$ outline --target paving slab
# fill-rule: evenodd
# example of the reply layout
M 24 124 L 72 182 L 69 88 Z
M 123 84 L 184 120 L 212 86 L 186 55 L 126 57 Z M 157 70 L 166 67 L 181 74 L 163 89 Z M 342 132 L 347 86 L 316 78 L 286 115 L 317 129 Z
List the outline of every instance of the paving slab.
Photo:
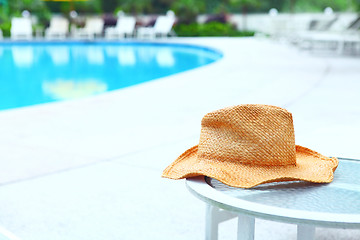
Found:
M 160 178 L 162 170 L 184 151 L 198 142 L 201 118 L 208 112 L 227 106 L 248 103 L 272 104 L 287 108 L 294 116 L 296 143 L 328 155 L 355 158 L 360 158 L 357 139 L 360 134 L 360 97 L 359 93 L 360 59 L 345 57 L 321 57 L 302 52 L 293 47 L 264 39 L 248 38 L 173 38 L 165 41 L 174 43 L 195 44 L 214 48 L 223 52 L 224 56 L 221 60 L 209 65 L 146 83 L 96 96 L 72 101 L 60 102 L 4 111 L 0 111 L 0 159 L 2 167 L 0 171 L 0 225 L 21 239 L 69 239 L 204 239 L 204 205 L 187 191 L 183 181 L 174 181 Z M 294 225 L 256 220 L 256 239 L 296 239 L 296 229 Z M 317 229 L 316 239 L 360 239 L 360 230 Z M 235 239 L 235 221 L 230 221 L 221 226 L 220 236 L 224 239 Z

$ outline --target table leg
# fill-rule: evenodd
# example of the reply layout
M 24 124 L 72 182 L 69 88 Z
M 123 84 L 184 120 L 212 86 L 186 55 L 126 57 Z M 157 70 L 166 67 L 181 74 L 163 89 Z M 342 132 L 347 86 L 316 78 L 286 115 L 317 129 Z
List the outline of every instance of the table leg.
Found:
M 206 240 L 217 240 L 218 238 L 218 227 L 220 223 L 224 222 L 233 218 L 237 217 L 237 214 L 226 210 L 220 209 L 217 207 L 207 204 L 206 213 L 206 232 L 205 237 L 206 235 Z
M 255 218 L 253 217 L 242 215 L 239 214 L 238 217 L 238 233 L 237 240 L 254 240 L 255 222 Z
M 339 55 L 343 53 L 345 48 L 345 40 L 339 40 L 337 43 L 337 54 L 339 54 Z
M 205 220 L 206 225 L 205 234 L 205 239 L 208 240 L 217 240 L 218 238 L 218 225 L 219 223 L 217 219 L 217 214 L 219 211 L 219 209 L 218 208 L 211 205 L 207 204 L 206 211 L 206 222 Z
M 315 227 L 310 225 L 303 225 L 299 224 L 298 226 L 297 224 L 297 240 L 312 240 L 314 239 L 315 231 Z

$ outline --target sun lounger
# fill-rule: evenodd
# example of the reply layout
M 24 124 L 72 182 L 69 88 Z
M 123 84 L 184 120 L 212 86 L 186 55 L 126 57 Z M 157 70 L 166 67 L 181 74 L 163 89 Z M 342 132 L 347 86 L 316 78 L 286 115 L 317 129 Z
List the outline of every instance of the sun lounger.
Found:
M 74 38 L 82 39 L 86 39 L 91 40 L 95 38 L 95 37 L 102 36 L 103 29 L 104 25 L 104 20 L 101 18 L 97 18 L 93 17 L 95 18 L 89 18 L 87 19 L 84 27 L 83 28 L 75 29 L 74 34 Z
M 65 39 L 69 32 L 69 22 L 66 18 L 60 17 L 55 17 L 51 19 L 49 29 L 48 27 L 45 31 L 45 38 L 50 40 L 55 39 Z
M 131 16 L 120 16 L 118 19 L 115 27 L 112 27 L 106 28 L 105 33 L 105 38 L 108 39 L 116 39 L 123 38 L 129 36 L 133 36 L 135 28 L 136 22 L 136 18 Z
M 137 32 L 137 36 L 140 38 L 149 38 L 162 37 L 166 37 L 170 35 L 171 33 L 172 28 L 175 22 L 175 16 L 172 11 L 169 11 L 166 16 L 160 16 L 157 18 L 153 27 L 143 27 L 139 28 Z
M 11 35 L 11 39 L 14 40 L 31 40 L 33 36 L 32 35 L 32 26 L 31 19 L 29 18 L 19 18 L 15 17 L 17 18 L 12 18 L 11 23 L 11 31 L 10 29 Z
M 337 53 L 340 54 L 347 50 L 351 52 L 355 50 L 360 47 L 360 36 L 359 32 L 360 28 L 360 17 L 358 17 L 349 23 L 347 27 L 341 30 L 335 31 L 331 31 L 315 32 L 302 37 L 301 48 L 307 48 L 313 51 L 318 50 L 332 50 Z
M 291 42 L 295 44 L 299 44 L 300 48 L 303 41 L 311 36 L 321 33 L 332 31 L 332 28 L 338 20 L 338 16 L 333 17 L 329 18 L 328 17 L 320 19 L 312 19 L 312 20 L 308 22 L 307 27 L 306 29 L 294 31 L 288 36 Z

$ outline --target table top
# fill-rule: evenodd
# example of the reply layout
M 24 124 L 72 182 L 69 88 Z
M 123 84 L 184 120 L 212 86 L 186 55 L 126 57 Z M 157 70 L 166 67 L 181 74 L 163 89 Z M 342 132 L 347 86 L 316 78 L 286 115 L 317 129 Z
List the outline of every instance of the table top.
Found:
M 339 166 L 335 172 L 333 182 L 329 184 L 317 184 L 299 181 L 273 183 L 263 184 L 250 189 L 246 189 L 230 187 L 214 179 L 202 176 L 203 177 L 190 178 L 186 180 L 187 187 L 195 196 L 208 203 L 223 209 L 260 218 L 276 221 L 299 224 L 313 224 L 319 226 L 345 228 L 360 228 L 360 160 L 339 158 Z

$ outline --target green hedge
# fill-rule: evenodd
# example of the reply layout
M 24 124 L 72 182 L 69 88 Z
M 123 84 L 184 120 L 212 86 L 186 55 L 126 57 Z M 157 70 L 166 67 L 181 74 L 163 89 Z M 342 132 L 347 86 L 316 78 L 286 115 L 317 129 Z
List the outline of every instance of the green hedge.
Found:
M 4 37 L 8 37 L 10 36 L 11 22 L 9 21 L 7 21 L 0 24 L 0 29 L 2 30 L 3 34 Z
M 179 24 L 174 26 L 174 31 L 176 32 L 177 36 L 183 37 L 214 36 L 233 36 L 231 37 L 240 36 L 254 36 L 255 32 L 251 31 L 241 31 L 241 32 L 235 29 L 235 27 L 229 24 L 226 24 L 218 22 L 209 22 L 211 23 L 201 24 L 194 23 L 190 24 Z

